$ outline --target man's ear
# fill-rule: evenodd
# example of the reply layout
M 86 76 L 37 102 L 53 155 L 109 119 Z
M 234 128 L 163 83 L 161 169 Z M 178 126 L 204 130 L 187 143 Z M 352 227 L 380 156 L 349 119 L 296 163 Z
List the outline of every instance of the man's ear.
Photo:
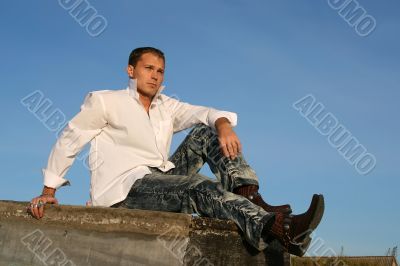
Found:
M 135 69 L 132 65 L 128 65 L 126 69 L 126 71 L 129 77 L 131 78 L 135 78 Z

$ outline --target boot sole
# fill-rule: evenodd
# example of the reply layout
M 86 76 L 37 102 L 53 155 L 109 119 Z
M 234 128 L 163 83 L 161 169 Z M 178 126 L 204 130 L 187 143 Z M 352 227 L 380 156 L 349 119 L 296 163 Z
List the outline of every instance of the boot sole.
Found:
M 303 257 L 306 252 L 308 249 L 311 243 L 312 238 L 308 235 L 307 234 L 301 243 L 294 244 L 292 243 L 289 245 L 288 252 L 293 255 L 301 257 Z

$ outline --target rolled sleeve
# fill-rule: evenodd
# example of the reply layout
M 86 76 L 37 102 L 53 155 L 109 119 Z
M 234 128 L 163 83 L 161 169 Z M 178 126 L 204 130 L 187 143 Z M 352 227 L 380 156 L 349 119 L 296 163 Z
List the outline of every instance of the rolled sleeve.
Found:
M 232 126 L 237 126 L 237 117 L 236 113 L 226 111 L 222 111 L 214 109 L 214 108 L 196 105 L 192 105 L 166 96 L 162 96 L 164 97 L 162 101 L 163 103 L 171 113 L 174 123 L 174 132 L 176 132 L 192 127 L 194 124 L 201 123 L 205 124 L 215 129 L 215 122 L 218 118 L 225 117 L 229 120 Z
M 66 179 L 62 178 L 55 174 L 45 169 L 42 169 L 42 171 L 44 179 L 44 186 L 52 188 L 57 189 L 62 186 L 69 185 L 70 185 L 70 182 Z
M 212 110 L 214 111 L 211 111 L 208 117 L 208 122 L 209 126 L 215 129 L 215 123 L 218 119 L 223 117 L 228 119 L 232 127 L 235 127 L 237 124 L 237 114 L 232 112 L 224 111 Z

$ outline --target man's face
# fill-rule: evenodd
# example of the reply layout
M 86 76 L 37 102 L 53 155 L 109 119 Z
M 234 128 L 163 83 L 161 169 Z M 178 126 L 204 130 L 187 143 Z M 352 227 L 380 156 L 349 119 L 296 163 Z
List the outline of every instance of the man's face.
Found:
M 156 55 L 150 53 L 146 53 L 141 56 L 135 67 L 129 65 L 127 69 L 128 75 L 132 78 L 137 79 L 137 91 L 143 96 L 151 98 L 156 94 L 163 81 L 164 77 L 164 60 Z

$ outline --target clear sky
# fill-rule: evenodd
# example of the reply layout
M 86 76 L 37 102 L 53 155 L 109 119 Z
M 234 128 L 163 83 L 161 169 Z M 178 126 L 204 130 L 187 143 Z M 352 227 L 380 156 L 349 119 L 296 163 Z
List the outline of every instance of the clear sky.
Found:
M 350 1 L 363 8 L 362 17 L 352 26 L 352 21 L 340 15 L 340 9 L 336 10 L 330 6 L 341 1 L 267 1 L 263 0 L 149 1 L 86 1 L 96 9 L 98 25 L 83 26 L 64 8 L 67 1 L 26 1 L 16 0 L 0 2 L 1 91 L 0 106 L 1 131 L 0 144 L 1 177 L 0 182 L 0 199 L 27 201 L 40 193 L 43 185 L 41 170 L 46 164 L 49 153 L 57 135 L 46 127 L 46 115 L 40 116 L 21 104 L 21 99 L 38 89 L 50 103 L 51 110 L 60 110 L 68 120 L 77 113 L 87 93 L 94 90 L 125 88 L 128 80 L 125 69 L 130 51 L 138 46 L 154 46 L 163 50 L 167 56 L 165 94 L 174 96 L 184 101 L 236 112 L 240 118 L 236 130 L 242 142 L 247 160 L 259 176 L 262 195 L 272 204 L 291 203 L 295 213 L 303 212 L 307 207 L 313 193 L 323 193 L 326 200 L 326 213 L 314 237 L 322 240 L 324 246 L 310 255 L 320 254 L 329 248 L 338 253 L 343 245 L 345 255 L 384 255 L 388 249 L 400 244 L 399 213 L 400 158 L 399 153 L 399 127 L 400 41 L 400 3 L 396 0 L 377 1 L 369 0 Z M 366 175 L 359 174 L 359 169 L 346 159 L 312 123 L 293 107 L 293 103 L 308 95 L 314 97 L 313 105 L 320 103 L 326 113 L 330 112 L 355 140 L 376 158 L 376 166 Z M 77 160 L 66 176 L 73 185 L 59 189 L 57 196 L 61 204 L 84 205 L 89 196 L 89 173 L 81 159 Z M 375 28 L 368 36 L 359 36 L 369 28 L 360 22 L 364 18 L 364 23 L 373 21 Z M 180 133 L 174 140 L 172 152 L 184 135 Z M 304 103 L 302 111 L 307 111 Z

